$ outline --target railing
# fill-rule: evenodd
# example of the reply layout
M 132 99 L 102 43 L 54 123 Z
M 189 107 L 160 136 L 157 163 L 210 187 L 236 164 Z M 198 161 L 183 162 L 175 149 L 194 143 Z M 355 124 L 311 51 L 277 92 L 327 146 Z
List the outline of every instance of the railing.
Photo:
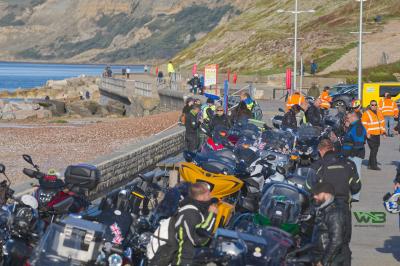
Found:
M 142 96 L 151 97 L 152 95 L 152 84 L 147 82 L 115 78 L 102 77 L 100 85 L 101 89 L 106 91 L 123 97 L 130 98 L 131 96 L 138 95 Z
M 147 82 L 135 81 L 135 94 L 138 95 L 150 97 L 152 96 L 152 84 Z

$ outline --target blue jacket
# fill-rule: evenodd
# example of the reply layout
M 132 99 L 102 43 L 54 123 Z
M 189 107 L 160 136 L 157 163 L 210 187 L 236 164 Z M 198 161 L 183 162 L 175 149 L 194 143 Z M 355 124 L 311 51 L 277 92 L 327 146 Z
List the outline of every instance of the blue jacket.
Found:
M 342 150 L 343 155 L 353 157 L 358 157 L 363 159 L 365 156 L 365 144 L 367 132 L 366 131 L 366 130 L 359 119 L 351 124 L 348 130 L 344 136 Z

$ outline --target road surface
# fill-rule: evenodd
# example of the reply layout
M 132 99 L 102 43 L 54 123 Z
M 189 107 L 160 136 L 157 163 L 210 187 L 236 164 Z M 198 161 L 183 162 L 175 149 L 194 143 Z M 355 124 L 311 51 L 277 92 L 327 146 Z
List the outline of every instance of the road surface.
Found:
M 353 254 L 352 265 L 359 266 L 389 266 L 400 265 L 400 216 L 386 213 L 383 204 L 382 198 L 386 192 L 392 192 L 393 181 L 396 171 L 396 165 L 400 163 L 400 155 L 399 148 L 400 138 L 397 136 L 393 138 L 382 139 L 378 156 L 378 160 L 381 164 L 382 171 L 374 171 L 366 169 L 367 160 L 364 160 L 362 170 L 362 189 L 360 202 L 353 204 L 352 211 L 375 212 L 384 212 L 386 215 L 386 222 L 379 224 L 371 224 L 373 223 L 362 224 L 358 223 L 353 213 L 353 232 L 351 246 Z M 276 114 L 279 107 L 284 107 L 284 103 L 277 101 L 260 101 L 259 103 L 263 110 L 264 116 L 264 120 L 271 126 L 271 118 Z M 369 155 L 369 151 L 367 146 L 367 159 Z

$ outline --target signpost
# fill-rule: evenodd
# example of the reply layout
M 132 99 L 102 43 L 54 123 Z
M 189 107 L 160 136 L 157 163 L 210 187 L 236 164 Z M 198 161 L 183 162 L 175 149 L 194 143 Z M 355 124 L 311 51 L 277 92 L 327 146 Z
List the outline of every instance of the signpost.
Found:
M 217 84 L 218 69 L 218 65 L 217 64 L 214 64 L 210 65 L 206 65 L 205 67 L 204 82 L 204 86 L 207 87 L 214 86 L 215 84 L 215 94 L 218 95 Z

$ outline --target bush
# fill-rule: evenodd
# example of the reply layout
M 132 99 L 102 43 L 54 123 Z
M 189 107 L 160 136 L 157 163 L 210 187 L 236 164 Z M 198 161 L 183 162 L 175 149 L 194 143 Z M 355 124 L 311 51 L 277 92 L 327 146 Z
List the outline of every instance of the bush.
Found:
M 384 72 L 372 72 L 367 76 L 367 80 L 368 80 L 372 82 L 393 82 L 397 81 L 396 77 L 391 74 L 392 73 Z

